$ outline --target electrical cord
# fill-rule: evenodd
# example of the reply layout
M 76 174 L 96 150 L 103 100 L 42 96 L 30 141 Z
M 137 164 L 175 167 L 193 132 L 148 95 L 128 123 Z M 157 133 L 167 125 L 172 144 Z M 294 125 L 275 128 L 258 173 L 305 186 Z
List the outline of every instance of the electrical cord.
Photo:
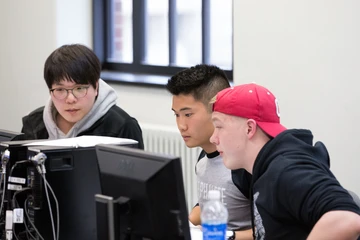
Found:
M 2 152 L 1 157 L 1 169 L 2 167 L 1 176 L 2 178 L 0 182 L 0 188 L 3 181 L 3 188 L 1 200 L 0 209 L 0 216 L 2 213 L 4 202 L 5 195 L 6 183 L 6 168 L 8 161 L 9 163 L 10 156 L 10 152 L 7 148 L 6 150 Z
M 12 209 L 16 208 L 16 197 L 17 195 L 26 191 L 33 190 L 29 187 L 26 187 L 22 189 L 15 192 L 12 199 L 12 205 L 11 203 Z
M 33 235 L 32 237 L 28 235 L 30 233 L 26 230 L 23 231 L 18 234 L 18 236 L 20 240 L 27 239 L 36 240 L 36 239 Z
M 0 179 L 0 190 L 1 188 L 1 184 L 4 178 L 3 174 L 1 174 Z M 3 189 L 2 188 L 2 190 L 3 190 Z
M 45 185 L 45 191 L 48 204 L 51 221 L 52 226 L 53 236 L 54 240 L 59 240 L 59 221 L 60 223 L 59 214 L 59 209 L 58 202 L 56 196 L 47 180 L 45 175 L 46 171 L 44 164 L 44 161 L 41 161 L 36 167 L 39 173 L 42 177 L 44 181 Z M 51 205 L 49 196 L 48 192 L 47 188 L 49 188 L 52 194 L 55 201 L 57 217 L 57 229 L 55 230 L 53 215 Z
M 53 196 L 55 203 L 56 207 L 57 219 L 57 231 L 56 236 L 57 238 L 55 239 L 59 240 L 59 231 L 60 227 L 59 225 L 60 221 L 59 206 L 58 201 L 54 192 L 50 185 L 45 178 L 44 181 L 45 182 L 47 187 L 49 188 Z
M 19 237 L 23 235 L 24 234 L 26 234 L 26 238 L 29 239 L 29 234 L 32 240 L 37 240 L 35 236 L 33 236 L 29 228 L 28 228 L 26 219 L 24 217 L 24 225 L 26 230 L 23 231 L 18 234 Z M 15 237 L 17 238 L 16 234 L 14 232 Z
M 31 190 L 31 188 L 23 188 L 22 190 L 18 191 L 15 192 L 13 196 L 11 204 L 12 206 L 12 208 L 16 208 L 16 206 L 18 206 L 17 200 L 16 199 L 16 195 L 24 191 Z M 11 178 L 14 170 L 18 165 L 31 162 L 32 161 L 26 160 L 22 160 L 14 163 L 14 164 L 11 168 L 9 176 L 9 180 L 10 180 L 10 176 Z M 18 238 L 18 234 L 19 235 L 23 233 L 16 234 L 15 230 L 13 234 L 16 240 L 20 240 Z M 27 230 L 25 231 L 29 231 L 29 230 L 26 224 L 25 217 L 24 219 L 24 224 Z M 33 239 L 37 239 L 34 236 L 33 237 L 30 231 L 29 233 Z M 28 235 L 27 235 L 27 239 L 29 239 Z M 27 234 L 27 232 L 25 233 Z M 4 187 L 5 189 L 5 186 Z
M 26 229 L 26 233 L 29 234 L 32 239 L 36 240 L 36 237 L 32 235 L 32 234 L 29 228 L 28 227 L 26 222 L 24 220 L 24 224 Z M 26 237 L 29 239 L 29 236 Z
M 0 213 L 2 213 L 3 204 L 5 195 L 6 183 L 6 166 L 3 166 L 3 172 L 2 176 L 1 176 L 4 181 L 4 182 L 1 204 L 0 209 Z M 30 161 L 28 160 L 23 160 L 15 163 L 12 167 L 10 171 L 9 177 L 11 177 L 14 169 L 20 164 L 25 163 Z M 20 192 L 22 192 L 26 190 L 28 190 L 31 188 L 25 188 L 19 191 L 16 191 L 13 196 L 12 204 L 13 208 L 15 207 L 15 203 L 14 203 L 16 195 Z M 14 230 L 14 235 L 17 240 L 18 240 L 17 236 Z
M 52 227 L 53 236 L 54 240 L 58 240 L 57 236 L 57 232 L 56 234 L 55 229 L 53 215 L 51 205 L 48 192 L 47 187 L 48 187 L 48 183 L 45 176 L 45 173 L 42 173 L 41 176 L 42 176 L 45 183 L 46 183 L 45 187 L 45 191 L 48 204 L 50 216 Z
M 28 160 L 23 160 L 15 162 L 10 171 L 9 176 L 10 178 L 12 176 L 13 170 L 20 164 L 27 163 L 31 162 Z
M 19 238 L 22 234 L 26 234 L 26 238 L 29 239 L 29 234 L 32 240 L 36 240 L 38 239 L 34 236 L 32 234 L 30 230 L 27 225 L 26 219 L 24 217 L 24 225 L 26 229 L 26 230 L 23 231 L 18 234 L 19 236 Z
M 31 188 L 27 187 L 25 188 L 24 188 L 15 192 L 13 196 L 11 204 L 13 210 L 14 209 L 18 207 L 18 203 L 16 199 L 16 196 L 21 193 L 31 190 Z M 19 240 L 17 235 L 15 231 L 15 226 L 14 228 L 15 223 L 13 223 L 13 236 L 14 236 L 16 240 Z
M 40 152 L 31 158 L 30 160 L 33 161 L 39 173 L 42 177 L 44 181 L 45 185 L 45 191 L 48 204 L 50 217 L 51 221 L 53 237 L 54 240 L 59 240 L 59 223 L 60 219 L 59 214 L 59 208 L 57 199 L 49 183 L 47 182 L 45 174 L 46 174 L 45 161 L 47 157 L 44 153 Z M 56 206 L 57 220 L 57 229 L 55 229 L 54 222 L 53 214 L 52 211 L 51 204 L 48 192 L 48 188 L 49 188 L 54 198 Z
M 2 212 L 2 211 L 4 203 L 5 196 L 6 182 L 6 170 L 3 169 L 2 176 L 1 174 L 2 181 L 1 179 L 0 185 L 1 187 L 1 182 L 3 182 L 3 189 L 1 198 L 0 213 L 1 216 Z
M 2 198 L 1 200 L 0 213 L 2 213 L 2 210 L 4 201 L 6 185 L 6 166 L 7 162 L 4 162 L 2 168 L 2 172 L 0 185 L 1 187 L 1 182 L 4 181 L 3 186 Z M 30 161 L 28 160 L 23 160 L 15 163 L 12 167 L 10 171 L 9 177 L 11 177 L 14 169 L 16 169 L 14 168 L 20 164 L 25 163 Z M 18 191 L 16 191 L 13 197 L 13 202 L 15 198 L 15 197 L 18 193 Z M 27 190 L 29 188 L 25 188 L 22 190 L 26 189 Z M 14 206 L 14 201 L 13 203 L 13 208 Z M 16 234 L 14 234 L 15 236 L 16 238 Z
M 15 237 L 16 240 L 19 240 L 19 238 L 18 238 L 17 234 L 15 233 L 15 231 L 13 231 L 13 236 Z M 14 223 L 13 223 L 13 226 L 14 226 Z M 15 229 L 14 230 L 15 230 Z
M 36 233 L 37 233 L 39 238 L 42 240 L 44 240 L 44 239 L 41 234 L 40 234 L 38 230 L 34 224 L 31 220 L 28 214 L 27 208 L 28 198 L 27 198 L 24 203 L 24 209 L 26 216 L 28 219 L 30 224 L 34 229 Z
M 28 240 L 29 238 L 28 234 L 30 234 L 30 235 L 33 240 L 37 240 L 38 239 L 34 236 L 32 234 L 30 230 L 27 225 L 26 219 L 24 216 L 24 219 L 23 219 L 26 230 L 27 231 L 20 232 L 18 235 L 25 233 L 26 233 L 27 237 Z M 16 206 L 18 207 L 19 205 L 17 200 L 15 199 Z

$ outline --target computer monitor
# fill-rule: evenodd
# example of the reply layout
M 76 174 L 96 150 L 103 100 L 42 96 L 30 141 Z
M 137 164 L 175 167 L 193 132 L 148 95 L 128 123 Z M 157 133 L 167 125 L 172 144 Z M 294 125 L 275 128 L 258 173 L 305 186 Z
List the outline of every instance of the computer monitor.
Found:
M 36 146 L 26 146 L 34 141 L 9 141 L 0 143 L 0 151 L 8 150 L 10 153 L 10 159 L 6 167 L 6 188 L 4 192 L 4 203 L 2 214 L 0 212 L 0 222 L 1 224 L 6 210 L 12 210 L 14 207 L 13 200 L 16 192 L 24 190 L 24 192 L 17 194 L 15 199 L 20 207 L 27 210 L 24 216 L 26 223 L 20 223 L 14 224 L 13 231 L 13 235 L 17 235 L 15 239 L 28 239 L 29 232 L 36 238 L 41 235 L 44 239 L 53 239 L 53 230 L 51 222 L 50 213 L 46 195 L 44 181 L 38 173 L 33 162 L 28 160 L 40 153 L 46 154 L 45 164 L 47 181 L 53 190 L 57 198 L 59 204 L 60 224 L 60 240 L 74 240 L 80 239 L 97 240 L 96 223 L 96 211 L 94 199 L 94 194 L 101 193 L 100 182 L 100 175 L 96 156 L 95 147 L 80 147 Z M 51 193 L 48 188 L 49 197 L 51 204 L 51 210 L 56 225 L 56 215 L 57 211 L 55 203 Z M 137 147 L 136 143 L 124 143 L 128 147 Z M 10 176 L 14 179 L 25 181 L 15 182 L 8 180 Z M 0 228 L 0 236 L 4 233 L 2 228 Z M 13 187 L 11 191 L 9 187 L 10 183 Z M 31 226 L 32 222 L 36 227 Z M 37 229 L 40 235 L 34 230 Z
M 20 140 L 24 140 L 24 134 L 22 133 L 11 131 L 3 129 L 0 129 L 0 142 L 11 141 Z
M 96 225 L 96 213 L 95 204 L 91 201 L 96 193 L 101 192 L 99 177 L 99 171 L 94 147 L 79 148 L 38 146 L 28 148 L 28 158 L 32 158 L 41 152 L 46 155 L 45 165 L 46 169 L 46 179 L 56 196 L 59 206 L 59 234 L 60 240 L 88 239 L 93 240 L 97 240 Z M 32 196 L 28 200 L 27 210 L 32 213 L 32 217 L 35 226 L 44 239 L 53 239 L 53 231 L 45 189 L 45 184 L 39 176 L 41 182 L 32 185 L 33 180 L 28 182 L 34 190 Z M 55 228 L 57 223 L 57 211 L 54 199 L 49 189 L 48 191 Z M 38 176 L 38 172 L 32 172 L 32 169 L 28 169 L 28 174 L 27 179 Z
M 60 225 L 59 240 L 75 240 L 80 239 L 93 240 L 97 240 L 96 221 L 96 205 L 94 199 L 95 194 L 101 193 L 100 178 L 100 174 L 95 149 L 95 147 L 66 147 L 44 146 L 32 146 L 28 148 L 28 158 L 30 159 L 40 153 L 46 154 L 45 166 L 46 168 L 46 178 L 54 192 L 58 201 L 59 207 Z M 35 188 L 32 198 L 29 199 L 29 209 L 33 214 L 34 224 L 44 239 L 53 239 L 53 231 L 51 223 L 49 208 L 45 194 L 45 184 L 41 183 L 43 189 Z M 55 203 L 49 190 L 53 217 L 56 224 L 56 216 L 57 212 Z M 137 143 L 127 143 L 122 145 L 128 148 L 137 147 Z M 28 168 L 28 174 L 27 178 L 29 179 L 34 175 Z
M 165 239 L 182 239 L 186 240 L 190 239 L 190 233 L 180 158 L 171 156 L 154 154 L 143 150 L 126 148 L 120 146 L 96 145 L 96 151 L 100 172 L 102 195 L 96 197 L 98 222 L 97 226 L 98 232 L 98 239 L 150 239 L 154 240 Z
M 22 141 L 16 140 L 13 141 L 12 140 L 0 142 L 0 151 L 2 156 L 7 150 L 9 154 L 5 164 L 2 162 L 3 167 L 2 172 L 4 177 L 2 177 L 1 189 L 2 191 L 1 196 L 3 199 L 3 207 L 0 213 L 0 220 L 3 224 L 5 220 L 5 212 L 8 210 L 12 210 L 16 207 L 13 201 L 13 197 L 17 194 L 16 200 L 21 206 L 24 201 L 27 195 L 33 194 L 31 191 L 25 191 L 20 194 L 16 193 L 28 188 L 26 183 L 28 168 L 34 165 L 27 161 L 27 147 L 23 144 L 27 144 L 33 141 Z M 24 236 L 22 233 L 26 230 L 24 224 L 13 224 L 13 232 L 16 233 L 18 239 L 22 240 Z M 4 228 L 0 228 L 0 235 L 4 236 L 5 233 Z

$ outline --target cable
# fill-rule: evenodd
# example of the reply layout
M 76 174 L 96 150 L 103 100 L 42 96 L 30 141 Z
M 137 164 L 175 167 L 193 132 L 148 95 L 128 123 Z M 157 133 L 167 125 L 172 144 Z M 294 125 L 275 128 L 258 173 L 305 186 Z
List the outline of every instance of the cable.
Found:
M 19 239 L 22 240 L 27 239 L 35 240 L 37 239 L 33 236 L 29 236 L 28 234 L 30 233 L 26 230 L 23 231 L 18 234 Z M 25 235 L 25 238 L 22 236 Z
M 12 204 L 11 202 L 12 209 L 16 208 L 16 203 L 15 205 L 16 201 L 15 203 L 16 197 L 17 195 L 24 192 L 25 191 L 32 190 L 31 188 L 27 187 L 24 188 L 15 192 L 12 199 Z
M 24 188 L 15 192 L 13 196 L 11 204 L 13 210 L 14 209 L 17 207 L 18 207 L 18 203 L 16 199 L 16 196 L 19 194 L 29 190 L 33 190 L 31 188 L 28 187 Z M 13 236 L 17 239 L 15 240 L 19 240 L 15 231 L 15 226 L 14 228 L 15 223 L 13 223 Z
M 26 233 L 28 233 L 31 237 L 32 239 L 36 240 L 36 237 L 32 235 L 32 234 L 25 221 L 24 220 L 24 224 L 26 229 Z M 29 238 L 28 235 L 27 238 Z
M 58 240 L 58 231 L 55 232 L 55 229 L 53 215 L 50 201 L 48 192 L 47 187 L 50 186 L 47 181 L 45 175 L 45 173 L 42 173 L 41 176 L 42 176 L 45 183 L 46 183 L 45 187 L 45 191 L 48 204 L 49 208 L 50 217 L 52 226 L 53 236 L 54 240 Z M 57 200 L 54 202 L 56 202 L 57 210 L 58 211 L 58 209 Z M 53 192 L 52 191 L 54 197 L 55 196 Z M 53 198 L 56 199 L 56 197 Z M 58 217 L 58 212 L 57 214 Z M 57 229 L 59 229 L 58 227 Z M 51 187 L 50 188 L 51 190 Z
M 1 184 L 4 178 L 3 179 L 3 174 L 1 174 L 0 179 L 0 190 L 1 188 Z
M 59 240 L 59 224 L 60 220 L 59 207 L 58 201 L 54 192 L 50 185 L 45 178 L 44 181 L 46 184 L 46 186 L 48 186 L 52 194 L 55 201 L 57 216 L 57 240 Z
M 3 178 L 1 182 L 3 182 L 3 190 L 1 200 L 0 211 L 0 215 L 1 215 L 3 207 L 5 195 L 6 183 L 6 170 L 3 169 L 2 176 Z
M 2 173 L 1 177 L 2 177 L 0 184 L 0 188 L 1 186 L 1 182 L 3 182 L 3 190 L 1 199 L 0 210 L 0 215 L 1 215 L 3 208 L 4 200 L 5 196 L 6 182 L 6 168 L 8 161 L 9 163 L 10 156 L 10 152 L 7 148 L 3 153 L 2 151 L 1 160 Z
M 54 240 L 58 240 L 59 238 L 59 213 L 58 202 L 56 197 L 51 187 L 47 181 L 46 178 L 45 173 L 46 175 L 45 160 L 47 159 L 46 154 L 40 152 L 33 157 L 29 160 L 33 161 L 39 173 L 42 177 L 44 181 L 45 185 L 45 191 L 49 209 L 50 216 L 52 227 L 53 236 Z M 57 213 L 57 228 L 55 231 L 54 220 L 51 205 L 51 204 L 47 188 L 49 188 L 52 193 L 55 201 Z
M 0 213 L 2 213 L 3 204 L 5 195 L 6 183 L 6 166 L 3 165 L 3 174 L 1 176 L 2 178 L 1 183 L 3 179 L 4 183 L 1 203 L 0 209 Z M 11 177 L 14 169 L 18 164 L 20 164 L 25 163 L 30 161 L 28 160 L 21 160 L 23 161 L 19 161 L 15 163 L 12 167 L 10 171 L 9 177 Z M 18 193 L 16 191 L 13 197 L 14 200 L 16 194 Z M 23 188 L 26 189 L 28 188 Z
M 44 239 L 41 234 L 40 234 L 38 230 L 35 226 L 33 222 L 31 220 L 28 214 L 27 209 L 28 198 L 27 198 L 24 203 L 24 210 L 27 217 L 29 221 L 29 222 L 34 229 L 36 233 L 37 233 L 39 238 L 42 240 L 44 240 Z
M 11 177 L 14 169 L 16 167 L 20 164 L 24 163 L 28 163 L 31 161 L 27 160 L 23 160 L 19 161 L 15 162 L 15 163 L 12 167 L 10 171 L 9 177 Z
M 22 234 L 25 232 L 26 234 L 31 234 L 29 235 L 33 238 L 31 239 L 37 240 L 35 236 L 33 236 L 30 230 L 27 225 L 25 216 L 23 220 L 26 230 L 26 231 L 21 232 L 17 235 L 21 236 L 19 235 Z M 17 200 L 15 199 L 16 206 L 18 207 L 19 205 Z M 27 235 L 27 239 L 29 239 L 29 236 Z
M 19 240 L 15 231 L 14 226 L 15 224 L 13 222 L 13 230 L 14 228 L 13 232 L 13 236 L 14 236 L 16 240 Z

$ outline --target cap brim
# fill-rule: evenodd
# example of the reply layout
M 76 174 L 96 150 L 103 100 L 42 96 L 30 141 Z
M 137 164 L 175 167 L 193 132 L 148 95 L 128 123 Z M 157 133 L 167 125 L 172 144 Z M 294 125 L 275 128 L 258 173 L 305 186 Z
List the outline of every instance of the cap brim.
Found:
M 261 122 L 257 122 L 257 124 L 264 132 L 273 137 L 275 137 L 282 132 L 288 129 L 284 127 L 284 126 L 279 123 Z

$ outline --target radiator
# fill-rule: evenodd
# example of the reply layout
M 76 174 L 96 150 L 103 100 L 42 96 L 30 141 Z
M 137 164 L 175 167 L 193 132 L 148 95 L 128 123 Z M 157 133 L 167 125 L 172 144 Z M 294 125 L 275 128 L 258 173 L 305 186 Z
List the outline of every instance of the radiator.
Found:
M 201 148 L 188 148 L 185 144 L 177 128 L 167 127 L 157 125 L 147 124 L 140 124 L 143 132 L 144 147 L 146 151 L 156 153 L 160 153 L 167 154 L 181 158 L 181 162 L 184 182 L 185 194 L 187 205 L 189 211 L 194 205 L 197 201 L 197 188 L 195 170 L 195 165 L 197 161 L 199 155 L 201 151 Z

